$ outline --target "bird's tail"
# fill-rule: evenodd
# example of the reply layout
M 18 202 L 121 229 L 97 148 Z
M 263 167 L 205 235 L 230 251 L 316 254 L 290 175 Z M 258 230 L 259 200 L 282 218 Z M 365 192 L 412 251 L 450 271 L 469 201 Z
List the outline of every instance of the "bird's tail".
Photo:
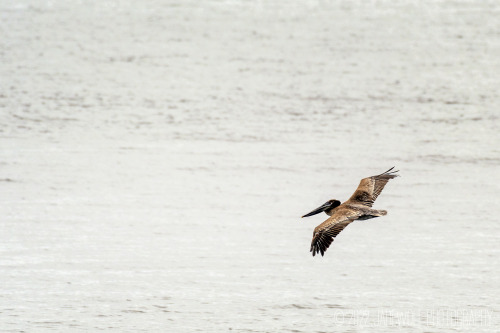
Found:
M 385 210 L 379 210 L 371 209 L 367 211 L 365 211 L 363 215 L 357 218 L 357 220 L 366 220 L 370 219 L 387 215 L 387 211 Z

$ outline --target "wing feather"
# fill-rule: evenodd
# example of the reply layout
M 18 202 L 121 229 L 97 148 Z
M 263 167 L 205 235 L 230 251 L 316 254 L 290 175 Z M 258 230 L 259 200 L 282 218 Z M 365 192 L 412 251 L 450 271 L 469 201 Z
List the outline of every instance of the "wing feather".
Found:
M 311 245 L 310 251 L 314 257 L 318 252 L 323 256 L 326 251 L 332 243 L 337 235 L 348 225 L 352 222 L 359 217 L 359 214 L 353 213 L 349 211 L 340 210 L 328 219 L 314 229 Z
M 366 206 L 371 207 L 384 188 L 388 181 L 394 178 L 399 176 L 396 173 L 399 171 L 390 171 L 395 168 L 393 167 L 382 174 L 362 179 L 358 187 L 354 193 L 349 199 L 348 202 L 358 204 L 362 204 Z

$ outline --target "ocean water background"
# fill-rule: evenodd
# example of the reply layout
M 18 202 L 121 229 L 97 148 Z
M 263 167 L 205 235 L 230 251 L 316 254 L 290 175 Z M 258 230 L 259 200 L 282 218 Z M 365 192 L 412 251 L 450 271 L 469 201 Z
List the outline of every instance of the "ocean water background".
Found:
M 498 222 L 500 181 L 500 4 L 494 1 L 360 2 L 310 0 L 292 3 L 279 1 L 20 1 L 0 1 L 0 218 L 0 327 L 3 332 L 80 331 L 163 332 L 367 332 L 454 332 L 459 331 L 494 332 L 500 324 L 500 226 Z M 326 215 L 300 220 L 300 216 L 331 198 L 347 200 L 361 178 L 382 172 L 395 164 L 402 176 L 390 182 L 374 206 L 389 211 L 387 217 L 353 223 L 337 237 L 324 257 L 313 257 L 308 253 L 313 229 Z

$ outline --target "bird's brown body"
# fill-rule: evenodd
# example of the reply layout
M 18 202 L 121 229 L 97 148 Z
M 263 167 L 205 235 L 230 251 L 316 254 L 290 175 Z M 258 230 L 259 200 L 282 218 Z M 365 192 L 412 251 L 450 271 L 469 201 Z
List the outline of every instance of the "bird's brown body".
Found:
M 310 252 L 314 255 L 320 252 L 322 256 L 331 244 L 336 236 L 348 225 L 355 220 L 365 220 L 386 215 L 388 211 L 382 210 L 378 210 L 371 208 L 376 199 L 390 179 L 397 177 L 395 170 L 391 172 L 392 168 L 387 171 L 379 175 L 362 179 L 358 187 L 354 193 L 346 202 L 342 203 L 337 200 L 330 200 L 315 210 L 303 216 L 310 216 L 324 211 L 327 214 L 331 216 L 328 219 L 314 229 Z

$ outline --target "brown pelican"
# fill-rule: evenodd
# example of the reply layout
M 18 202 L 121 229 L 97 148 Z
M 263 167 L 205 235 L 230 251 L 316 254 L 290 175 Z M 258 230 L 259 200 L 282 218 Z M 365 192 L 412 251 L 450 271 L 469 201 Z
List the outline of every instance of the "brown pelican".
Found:
M 386 215 L 388 211 L 382 210 L 376 210 L 371 208 L 377 198 L 389 180 L 395 178 L 398 171 L 390 171 L 394 169 L 393 167 L 382 174 L 362 179 L 358 187 L 352 196 L 344 203 L 334 199 L 327 201 L 326 203 L 302 217 L 312 216 L 319 213 L 324 212 L 330 216 L 328 219 L 314 229 L 312 242 L 310 250 L 313 256 L 320 252 L 322 257 L 336 236 L 348 225 L 355 220 L 365 220 Z

